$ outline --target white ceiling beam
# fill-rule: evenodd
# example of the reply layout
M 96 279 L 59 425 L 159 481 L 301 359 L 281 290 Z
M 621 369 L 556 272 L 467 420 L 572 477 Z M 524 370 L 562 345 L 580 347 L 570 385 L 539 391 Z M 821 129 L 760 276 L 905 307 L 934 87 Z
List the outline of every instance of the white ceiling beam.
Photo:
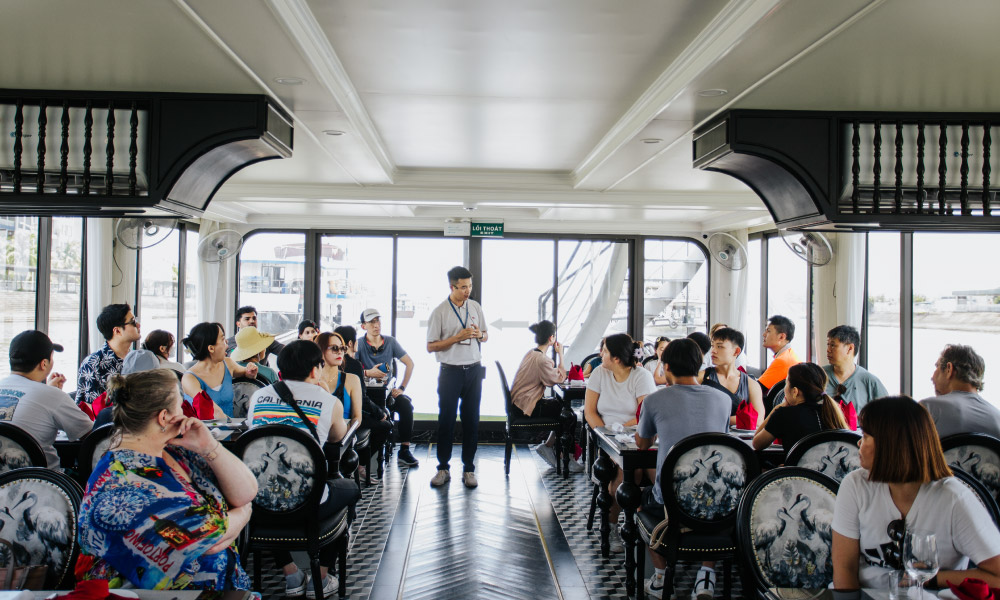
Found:
M 584 186 L 590 176 L 626 144 L 637 135 L 687 88 L 691 82 L 720 60 L 783 0 L 731 0 L 624 114 L 573 171 L 574 187 Z
M 701 221 L 700 225 L 702 232 L 709 233 L 754 227 L 773 222 L 770 215 L 765 208 L 757 211 L 737 211 L 719 215 Z
M 355 135 L 365 149 L 375 160 L 380 167 L 386 180 L 392 182 L 396 167 L 367 110 L 363 104 L 357 91 L 324 31 L 305 0 L 267 0 L 267 4 L 285 29 L 316 76 L 341 108 L 353 128 L 351 133 Z
M 750 192 L 657 191 L 645 192 L 618 191 L 606 192 L 576 190 L 566 187 L 558 189 L 475 187 L 430 188 L 400 185 L 389 186 L 375 185 L 361 187 L 333 185 L 244 184 L 226 183 L 215 196 L 216 200 L 241 202 L 249 204 L 287 200 L 330 203 L 343 202 L 355 203 L 360 202 L 396 204 L 461 205 L 469 203 L 479 206 L 557 208 L 561 207 L 656 208 L 723 211 L 742 210 L 763 210 L 763 205 L 757 196 Z

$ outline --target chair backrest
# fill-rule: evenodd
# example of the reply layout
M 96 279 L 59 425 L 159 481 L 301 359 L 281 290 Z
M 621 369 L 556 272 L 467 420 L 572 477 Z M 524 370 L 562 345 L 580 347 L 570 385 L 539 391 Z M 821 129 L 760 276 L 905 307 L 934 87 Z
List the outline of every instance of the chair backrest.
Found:
M 839 483 L 850 472 L 860 467 L 858 443 L 862 435 L 848 430 L 827 430 L 814 433 L 801 438 L 788 452 L 785 464 L 789 466 L 797 466 L 814 470 L 829 476 Z
M 765 415 L 769 414 L 773 408 L 783 402 L 785 397 L 785 380 L 781 380 L 768 390 L 764 396 L 762 401 L 765 409 Z
M 963 469 L 983 484 L 995 501 L 1000 502 L 1000 439 L 981 433 L 962 433 L 943 438 L 941 442 L 945 457 L 949 465 Z
M 588 355 L 580 362 L 581 368 L 584 368 L 589 362 L 595 358 L 599 357 L 601 355 L 598 353 L 595 353 Z
M 267 384 L 260 380 L 255 378 L 239 377 L 232 380 L 233 392 L 233 418 L 246 418 L 250 399 L 256 391 L 267 386 Z
M 737 516 L 737 547 L 744 575 L 745 594 L 754 595 L 746 586 L 753 586 L 762 595 L 768 588 L 826 588 L 832 580 L 832 520 L 839 483 L 823 474 L 800 467 L 782 467 L 765 472 L 748 487 L 740 503 Z
M 93 469 L 107 451 L 111 443 L 111 437 L 114 431 L 114 424 L 108 423 L 93 430 L 82 439 L 77 461 L 77 467 L 83 486 L 88 481 Z
M 253 502 L 254 510 L 270 516 L 293 517 L 301 513 L 314 517 L 325 488 L 327 476 L 327 463 L 323 450 L 308 431 L 287 425 L 267 425 L 247 430 L 237 440 L 234 451 L 254 474 L 258 484 L 258 492 Z
M 495 361 L 498 370 L 499 378 L 501 383 L 504 400 L 504 403 L 506 414 L 509 420 L 511 413 L 512 398 L 509 385 L 503 369 L 499 361 Z
M 1000 525 L 1000 508 L 986 487 L 978 480 L 968 472 L 958 467 L 950 466 L 955 477 L 968 487 L 974 494 L 986 510 L 996 525 Z
M 0 422 L 0 474 L 15 469 L 30 467 L 47 467 L 47 461 L 44 453 L 37 441 L 26 431 L 15 425 L 5 422 Z
M 659 359 L 655 354 L 647 357 L 642 360 L 642 366 L 645 367 L 650 363 L 655 362 L 659 360 Z
M 65 578 L 69 584 L 78 551 L 77 525 L 82 493 L 80 486 L 68 476 L 60 472 L 38 467 L 28 467 L 0 474 L 0 503 L 4 508 L 0 513 L 0 520 L 4 525 L 0 530 L 0 538 L 11 543 L 18 565 L 47 565 L 49 569 L 44 589 L 54 589 L 62 586 Z M 9 554 L 4 552 L 0 554 L 0 566 L 9 566 Z
M 684 438 L 671 447 L 665 459 L 660 476 L 661 490 L 667 514 L 680 525 L 704 531 L 716 531 L 732 526 L 740 499 L 746 487 L 760 472 L 757 456 L 749 445 L 730 435 L 719 433 L 703 433 Z

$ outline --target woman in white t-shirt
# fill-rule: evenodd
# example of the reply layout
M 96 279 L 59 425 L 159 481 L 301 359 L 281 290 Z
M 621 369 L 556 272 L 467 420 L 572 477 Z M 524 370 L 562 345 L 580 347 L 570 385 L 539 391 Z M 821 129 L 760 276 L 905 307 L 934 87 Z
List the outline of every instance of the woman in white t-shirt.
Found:
M 900 534 L 905 530 L 935 534 L 939 556 L 940 570 L 930 584 L 945 588 L 948 582 L 959 585 L 968 577 L 983 579 L 992 587 L 1000 587 L 1000 534 L 986 510 L 970 489 L 953 476 L 946 462 L 934 424 L 927 410 L 909 397 L 895 395 L 868 403 L 859 414 L 859 424 L 865 435 L 859 445 L 861 468 L 848 475 L 839 486 L 832 526 L 833 585 L 838 589 L 858 589 L 878 586 L 886 573 L 901 568 Z M 970 560 L 977 564 L 977 569 L 967 569 Z
M 659 336 L 654 343 L 654 352 L 657 360 L 648 362 L 645 367 L 653 376 L 655 385 L 667 385 L 666 375 L 662 361 L 662 354 L 668 343 L 670 342 L 670 338 L 663 336 Z
M 613 428 L 616 424 L 628 427 L 637 425 L 636 413 L 644 398 L 656 389 L 651 373 L 638 364 L 642 357 L 641 344 L 634 342 L 629 335 L 622 333 L 608 336 L 603 342 L 601 350 L 602 365 L 595 369 L 587 381 L 584 411 L 585 418 L 591 428 L 604 427 Z M 609 487 L 612 498 L 624 478 L 620 468 Z M 611 509 L 611 522 L 616 523 L 620 510 L 616 502 Z M 613 550 L 618 551 L 621 545 L 612 541 Z M 640 478 L 642 473 L 636 473 Z

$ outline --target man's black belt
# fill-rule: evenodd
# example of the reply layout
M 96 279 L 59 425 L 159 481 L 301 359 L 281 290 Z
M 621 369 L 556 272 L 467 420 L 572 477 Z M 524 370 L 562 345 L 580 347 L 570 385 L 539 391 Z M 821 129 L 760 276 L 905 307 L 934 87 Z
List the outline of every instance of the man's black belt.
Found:
M 444 363 L 441 363 L 441 368 L 455 369 L 459 369 L 466 370 L 471 368 L 475 368 L 480 366 L 480 362 L 476 362 L 471 364 L 461 365 L 456 365 Z

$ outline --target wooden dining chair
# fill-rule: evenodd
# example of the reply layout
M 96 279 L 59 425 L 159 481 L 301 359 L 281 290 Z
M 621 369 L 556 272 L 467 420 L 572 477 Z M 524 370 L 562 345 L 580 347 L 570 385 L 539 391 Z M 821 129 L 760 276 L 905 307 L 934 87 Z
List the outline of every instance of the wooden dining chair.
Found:
M 505 438 L 505 454 L 504 467 L 505 475 L 509 475 L 513 441 L 515 435 L 533 431 L 554 431 L 557 437 L 561 439 L 563 428 L 562 420 L 558 418 L 546 418 L 523 416 L 515 416 L 513 411 L 514 407 L 510 390 L 505 373 L 499 361 L 496 361 L 505 404 L 506 415 Z M 556 472 L 568 478 L 568 468 L 563 469 L 561 458 L 564 450 L 559 442 L 555 443 L 556 466 Z
M 47 467 L 47 462 L 44 452 L 36 440 L 26 430 L 7 422 L 0 422 L 0 474 L 15 469 L 30 467 Z

